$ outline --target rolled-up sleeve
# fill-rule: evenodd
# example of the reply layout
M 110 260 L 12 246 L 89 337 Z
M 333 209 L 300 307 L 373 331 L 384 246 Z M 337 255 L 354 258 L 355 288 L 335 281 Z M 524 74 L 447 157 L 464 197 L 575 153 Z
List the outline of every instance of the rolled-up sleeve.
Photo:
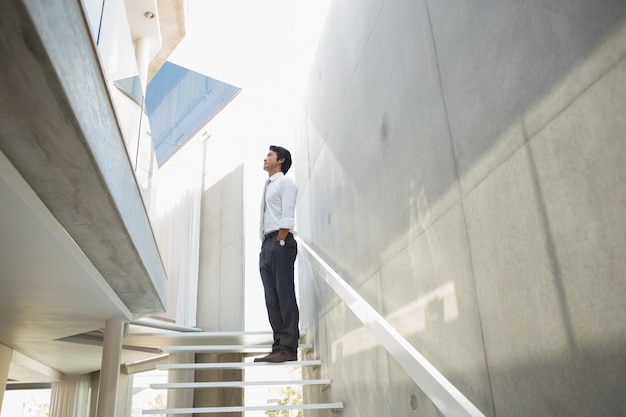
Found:
M 262 239 L 268 233 L 281 229 L 288 229 L 293 232 L 295 225 L 295 209 L 298 191 L 296 185 L 291 179 L 287 178 L 281 172 L 273 175 L 271 181 L 266 190 L 265 200 L 261 206 L 260 239 Z
M 278 225 L 280 229 L 286 229 L 293 230 L 295 227 L 295 209 L 298 191 L 296 185 L 289 179 L 285 178 L 280 182 L 281 202 L 281 215 L 279 219 Z

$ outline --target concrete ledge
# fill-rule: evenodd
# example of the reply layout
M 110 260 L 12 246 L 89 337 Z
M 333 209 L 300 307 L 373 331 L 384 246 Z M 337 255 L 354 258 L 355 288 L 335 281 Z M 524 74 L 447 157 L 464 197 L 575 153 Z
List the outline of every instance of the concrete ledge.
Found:
M 0 148 L 43 202 L 93 263 L 135 317 L 153 314 L 164 310 L 166 291 L 166 277 L 145 209 L 124 146 L 98 60 L 79 1 L 41 2 L 29 0 L 7 4 L 0 19 L 2 38 L 0 45 L 0 59 L 10 64 L 3 67 L 0 79 L 0 107 L 3 111 L 0 129 Z

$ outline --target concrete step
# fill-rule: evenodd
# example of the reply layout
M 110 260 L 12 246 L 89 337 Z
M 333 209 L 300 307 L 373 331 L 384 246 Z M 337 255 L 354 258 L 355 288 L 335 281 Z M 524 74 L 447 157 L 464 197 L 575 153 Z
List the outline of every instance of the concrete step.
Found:
M 205 382 L 194 382 L 172 383 L 160 383 L 150 384 L 150 388 L 155 389 L 179 389 L 190 388 L 194 389 L 207 388 L 230 388 L 237 387 L 260 386 L 268 386 L 281 385 L 285 386 L 308 385 L 329 385 L 331 380 L 327 379 L 303 380 L 299 380 L 291 380 L 275 381 L 271 380 L 253 381 L 227 381 Z
M 164 352 L 186 352 L 209 353 L 246 353 L 269 352 L 273 349 L 271 344 L 258 344 L 256 345 L 174 345 L 162 346 L 161 349 Z M 299 344 L 297 349 L 304 350 L 311 349 L 313 344 Z
M 192 363 L 170 364 L 160 364 L 156 365 L 157 369 L 170 370 L 197 370 L 220 369 L 241 369 L 271 366 L 269 367 L 284 366 L 294 367 L 321 366 L 321 360 L 304 360 L 302 361 L 292 361 L 276 363 L 264 362 L 236 362 L 214 363 Z
M 324 409 L 339 410 L 343 409 L 343 402 L 335 402 L 333 403 L 301 404 L 299 405 L 282 405 L 270 406 L 266 405 L 256 406 L 242 406 L 220 407 L 188 408 L 159 409 L 151 410 L 143 410 L 142 415 L 161 414 L 177 414 L 200 413 L 222 413 L 235 412 L 258 411 L 271 411 L 294 410 L 317 410 Z
M 260 354 L 272 351 L 271 334 L 261 332 L 243 333 L 203 333 L 187 336 L 183 338 L 169 338 L 165 335 L 150 335 L 151 339 L 160 340 L 169 339 L 169 344 L 160 346 L 161 351 L 171 353 L 189 352 L 194 353 L 231 353 Z M 246 412 L 252 411 L 315 410 L 338 410 L 343 409 L 343 402 L 325 403 L 276 405 L 251 405 L 216 407 L 179 408 L 143 410 L 142 415 L 151 415 L 158 414 L 162 415 L 183 414 Z M 330 379 L 298 380 L 269 380 L 265 379 L 258 381 L 245 381 L 178 382 L 172 383 L 150 384 L 152 389 L 193 389 L 216 388 L 242 388 L 256 386 L 308 386 L 317 385 L 326 386 L 330 385 Z M 250 369 L 257 369 L 269 367 L 294 367 L 321 366 L 321 360 L 298 360 L 278 363 L 244 361 L 243 362 L 207 363 L 184 363 L 158 364 L 157 369 L 172 371 L 181 370 Z M 299 351 L 304 351 L 312 349 L 312 344 L 299 344 Z

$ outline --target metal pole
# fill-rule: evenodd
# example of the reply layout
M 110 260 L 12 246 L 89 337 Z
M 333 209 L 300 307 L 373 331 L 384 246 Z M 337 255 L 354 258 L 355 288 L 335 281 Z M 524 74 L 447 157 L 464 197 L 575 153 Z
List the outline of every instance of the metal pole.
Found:
M 0 409 L 2 409 L 2 404 L 4 395 L 6 388 L 6 383 L 8 378 L 10 365 L 12 360 L 13 353 L 13 349 L 5 345 L 0 343 Z

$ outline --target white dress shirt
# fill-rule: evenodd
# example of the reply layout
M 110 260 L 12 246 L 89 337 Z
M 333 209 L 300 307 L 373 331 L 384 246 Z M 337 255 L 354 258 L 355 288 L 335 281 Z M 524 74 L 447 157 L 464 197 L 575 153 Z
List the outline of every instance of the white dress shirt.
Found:
M 269 183 L 264 191 L 264 199 L 261 203 L 260 237 L 262 241 L 266 234 L 282 229 L 288 229 L 293 231 L 295 224 L 295 208 L 297 196 L 297 187 L 291 179 L 286 177 L 281 171 L 269 178 Z

